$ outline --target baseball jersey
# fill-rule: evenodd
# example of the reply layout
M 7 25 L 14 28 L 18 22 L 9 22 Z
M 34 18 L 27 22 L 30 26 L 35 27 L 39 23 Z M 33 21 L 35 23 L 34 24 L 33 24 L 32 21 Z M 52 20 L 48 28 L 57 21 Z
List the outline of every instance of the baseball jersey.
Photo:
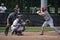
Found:
M 14 20 L 12 25 L 16 25 L 17 26 L 18 25 L 18 21 L 20 20 L 17 19 L 15 20 Z
M 12 31 L 14 31 L 14 28 L 15 30 L 18 26 L 16 25 L 18 25 L 18 21 L 20 20 L 16 19 L 13 21 L 13 24 L 11 26 Z M 15 25 L 15 26 L 14 27 L 14 25 Z
M 18 22 L 19 23 L 23 25 L 26 23 L 21 19 L 21 20 L 16 19 L 14 20 L 12 25 L 14 25 L 18 26 Z
M 44 19 L 47 21 L 52 19 L 52 18 L 48 12 L 49 11 L 46 11 L 41 13 L 44 14 Z

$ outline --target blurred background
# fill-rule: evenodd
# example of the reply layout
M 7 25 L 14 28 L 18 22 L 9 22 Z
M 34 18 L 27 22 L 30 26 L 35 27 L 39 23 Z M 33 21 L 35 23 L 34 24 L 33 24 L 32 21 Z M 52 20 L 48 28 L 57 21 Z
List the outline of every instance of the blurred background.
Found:
M 13 9 L 17 3 L 18 4 L 20 8 L 20 14 L 22 14 L 23 15 L 23 17 L 25 20 L 28 20 L 28 22 L 29 24 L 27 26 L 41 26 L 44 21 L 44 19 L 42 17 L 39 17 L 39 15 L 36 14 L 36 11 L 41 10 L 41 0 L 0 0 L 0 4 L 3 3 L 5 4 L 6 7 L 7 7 L 7 9 L 6 12 L 3 13 L 0 13 L 0 26 L 6 26 L 6 20 L 9 13 L 13 11 Z M 52 5 L 48 7 L 48 10 L 52 17 L 53 17 L 54 23 L 55 26 L 60 26 L 60 4 L 59 4 L 60 0 L 47 0 L 47 3 L 48 5 Z M 0 6 L 1 6 L 1 5 Z

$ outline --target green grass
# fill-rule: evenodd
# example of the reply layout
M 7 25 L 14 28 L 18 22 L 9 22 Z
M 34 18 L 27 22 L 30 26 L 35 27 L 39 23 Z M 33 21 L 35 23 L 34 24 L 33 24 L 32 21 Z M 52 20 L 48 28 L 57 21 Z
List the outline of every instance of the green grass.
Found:
M 6 27 L 0 27 L 0 32 L 4 32 L 5 28 Z
M 26 30 L 24 31 L 29 32 L 40 32 L 41 31 L 41 27 L 26 27 Z M 46 26 L 45 31 L 53 31 L 53 29 L 49 27 L 47 27 Z M 57 28 L 60 30 L 60 27 Z
M 41 27 L 26 27 L 25 33 L 26 32 L 40 32 L 41 31 Z M 52 31 L 54 30 L 49 27 L 47 27 L 46 26 L 45 31 Z M 0 27 L 0 32 L 4 32 L 5 31 L 5 27 Z M 60 27 L 57 28 L 60 30 Z M 12 29 L 8 30 L 11 31 L 11 30 Z
M 41 31 L 41 28 L 39 27 L 26 27 L 26 30 L 24 31 L 29 32 L 37 32 Z

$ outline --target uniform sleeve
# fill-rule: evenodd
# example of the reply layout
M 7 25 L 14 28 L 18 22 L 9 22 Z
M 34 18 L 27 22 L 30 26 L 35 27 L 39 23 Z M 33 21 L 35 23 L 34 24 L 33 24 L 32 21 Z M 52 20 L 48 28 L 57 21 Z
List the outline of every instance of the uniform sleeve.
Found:
M 8 19 L 10 19 L 12 15 L 10 13 L 8 16 Z
M 13 25 L 18 25 L 18 20 L 14 20 Z
M 42 12 L 42 14 L 46 15 L 46 12 Z

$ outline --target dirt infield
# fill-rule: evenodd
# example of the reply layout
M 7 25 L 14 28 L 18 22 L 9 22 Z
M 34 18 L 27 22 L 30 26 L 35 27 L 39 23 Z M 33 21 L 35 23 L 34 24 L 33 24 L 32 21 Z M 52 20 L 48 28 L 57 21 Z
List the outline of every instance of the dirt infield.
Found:
M 0 33 L 0 40 L 60 40 L 60 35 L 59 35 L 56 33 L 52 31 L 50 32 L 45 32 L 45 34 L 44 35 L 40 35 L 40 32 L 23 32 L 23 36 L 19 36 L 15 35 L 11 36 L 13 35 L 9 35 L 11 34 L 10 32 L 8 36 L 3 35 L 5 34 L 4 33 Z

